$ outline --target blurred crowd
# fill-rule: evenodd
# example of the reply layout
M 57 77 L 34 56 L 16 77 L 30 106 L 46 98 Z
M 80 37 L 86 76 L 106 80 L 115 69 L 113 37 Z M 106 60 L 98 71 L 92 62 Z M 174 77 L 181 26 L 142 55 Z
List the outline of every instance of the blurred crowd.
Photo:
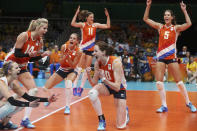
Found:
M 110 30 L 97 30 L 97 41 L 106 41 L 111 47 L 115 49 L 114 55 L 121 57 L 123 63 L 125 75 L 127 80 L 144 81 L 154 81 L 154 76 L 150 65 L 154 63 L 157 48 L 158 40 L 158 32 L 155 30 L 149 27 L 145 24 L 140 22 L 125 22 L 113 21 Z M 51 70 L 50 74 L 54 73 L 52 70 L 58 68 L 58 57 L 60 52 L 60 48 L 62 44 L 63 44 L 68 40 L 69 36 L 72 32 L 78 32 L 79 35 L 81 30 L 70 27 L 70 20 L 60 19 L 49 19 L 49 26 L 47 34 L 44 36 L 44 40 L 45 46 L 44 44 L 43 50 L 49 50 L 53 52 L 51 56 L 46 63 L 40 62 L 34 63 L 34 72 L 35 78 L 40 70 L 47 70 L 45 69 Z M 5 58 L 6 54 L 11 50 L 15 43 L 16 37 L 19 33 L 27 30 L 31 18 L 8 18 L 5 20 L 0 22 L 0 52 L 1 50 L 0 56 L 1 62 Z M 185 45 L 182 50 L 176 53 L 180 57 L 179 62 L 184 64 L 191 63 L 190 58 L 190 53 Z M 189 67 L 188 65 L 187 73 L 189 77 L 193 77 L 196 75 L 189 72 Z M 186 81 L 191 83 L 194 80 L 189 78 Z M 147 60 L 151 57 L 152 61 Z M 21 22 L 14 22 L 19 21 Z

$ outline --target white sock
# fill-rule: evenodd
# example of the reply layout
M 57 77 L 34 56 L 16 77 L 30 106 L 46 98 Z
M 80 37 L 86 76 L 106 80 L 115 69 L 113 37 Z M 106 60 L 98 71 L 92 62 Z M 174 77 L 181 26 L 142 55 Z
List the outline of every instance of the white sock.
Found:
M 183 96 L 185 100 L 187 105 L 188 105 L 190 101 L 188 95 L 186 88 L 183 82 L 184 81 L 180 81 L 176 84 L 177 86 L 180 90 L 180 91 Z
M 87 75 L 86 70 L 84 70 L 81 83 L 80 87 L 83 88 L 87 79 Z
M 32 107 L 26 107 L 25 110 L 25 112 L 23 120 L 25 120 L 25 119 L 30 117 L 32 109 Z
M 163 82 L 157 81 L 156 84 L 157 89 L 158 89 L 161 101 L 163 106 L 167 107 L 166 98 L 166 94 Z
M 101 115 L 103 114 L 101 104 L 100 99 L 97 97 L 95 101 L 91 101 L 92 105 L 93 105 L 94 109 L 99 117 Z
M 73 93 L 72 86 L 72 81 L 70 80 L 66 80 L 65 84 L 66 86 L 65 90 L 66 100 L 66 107 L 67 105 L 70 109 L 70 105 L 72 97 L 72 91 Z
M 25 119 L 30 117 L 32 109 L 32 107 L 26 107 L 25 110 L 25 112 L 23 120 L 25 120 Z M 36 95 L 38 91 L 38 89 L 37 88 L 33 88 L 29 90 L 28 93 L 30 96 L 36 96 Z

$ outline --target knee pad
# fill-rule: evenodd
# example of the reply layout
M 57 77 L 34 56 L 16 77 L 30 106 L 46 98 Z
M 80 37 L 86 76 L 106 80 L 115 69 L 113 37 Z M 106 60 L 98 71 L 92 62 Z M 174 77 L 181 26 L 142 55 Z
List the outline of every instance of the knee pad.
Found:
M 82 71 L 82 68 L 81 67 L 77 67 L 75 70 L 78 74 Z
M 72 88 L 72 81 L 70 80 L 66 80 L 65 83 L 66 88 Z
M 29 95 L 34 96 L 38 93 L 38 89 L 37 88 L 33 88 L 29 90 L 28 93 Z
M 16 106 L 13 106 L 8 102 L 0 108 L 0 120 L 1 120 L 10 115 L 11 114 L 13 114 L 16 109 Z
M 180 81 L 176 83 L 177 86 L 184 85 L 183 81 Z
M 156 84 L 156 88 L 157 86 L 158 90 L 162 90 L 164 87 L 164 83 L 160 81 L 157 81 Z
M 91 101 L 95 101 L 98 97 L 98 91 L 94 89 L 91 89 L 88 93 L 89 98 Z

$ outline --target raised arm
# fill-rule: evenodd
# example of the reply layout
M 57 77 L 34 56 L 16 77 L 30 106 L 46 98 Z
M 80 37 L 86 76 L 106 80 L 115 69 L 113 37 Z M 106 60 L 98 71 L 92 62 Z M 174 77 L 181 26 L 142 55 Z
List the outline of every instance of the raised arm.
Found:
M 110 23 L 110 18 L 108 10 L 105 8 L 104 7 L 106 18 L 107 16 L 107 20 L 106 24 L 95 23 L 97 28 L 103 29 L 107 29 L 110 28 L 111 24 L 110 25 L 111 21 Z
M 186 6 L 183 2 L 183 1 L 180 3 L 181 9 L 183 12 L 185 17 L 186 23 L 185 23 L 181 25 L 176 25 L 175 27 L 177 32 L 180 32 L 185 30 L 189 28 L 192 24 L 192 23 L 186 9 Z
M 80 11 L 80 5 L 79 5 L 73 18 L 71 22 L 71 26 L 81 28 L 83 28 L 83 23 L 81 22 L 76 22 L 77 17 Z
M 147 0 L 146 4 L 147 4 L 144 15 L 143 20 L 150 26 L 158 30 L 159 29 L 161 29 L 159 28 L 163 25 L 162 24 L 154 21 L 150 19 L 149 18 L 149 14 L 152 1 L 153 0 Z

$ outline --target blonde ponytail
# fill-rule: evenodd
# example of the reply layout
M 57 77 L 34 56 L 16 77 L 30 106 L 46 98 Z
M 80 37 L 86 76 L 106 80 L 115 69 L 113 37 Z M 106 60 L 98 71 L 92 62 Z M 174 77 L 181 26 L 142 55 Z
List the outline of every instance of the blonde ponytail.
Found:
M 35 31 L 37 27 L 40 27 L 44 25 L 45 24 L 49 25 L 48 24 L 48 20 L 44 18 L 38 18 L 37 20 L 33 20 L 31 21 L 29 26 L 28 31 Z

